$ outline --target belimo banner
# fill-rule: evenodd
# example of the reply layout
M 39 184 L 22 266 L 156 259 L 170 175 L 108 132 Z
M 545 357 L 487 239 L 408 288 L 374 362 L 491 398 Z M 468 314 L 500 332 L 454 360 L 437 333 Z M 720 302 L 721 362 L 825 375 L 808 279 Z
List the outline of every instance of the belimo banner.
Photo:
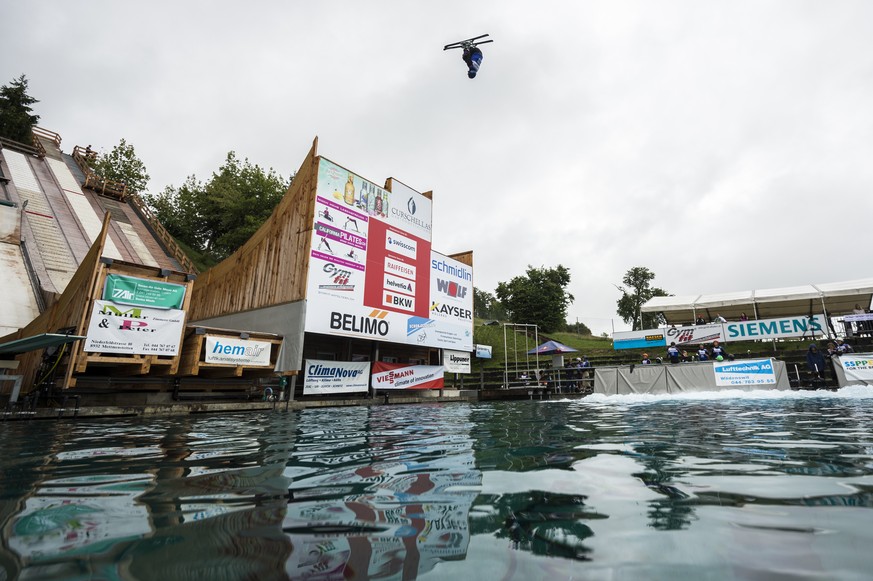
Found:
M 186 289 L 184 285 L 115 274 L 108 274 L 102 298 L 115 303 L 146 307 L 158 309 L 180 309 L 183 305 Z

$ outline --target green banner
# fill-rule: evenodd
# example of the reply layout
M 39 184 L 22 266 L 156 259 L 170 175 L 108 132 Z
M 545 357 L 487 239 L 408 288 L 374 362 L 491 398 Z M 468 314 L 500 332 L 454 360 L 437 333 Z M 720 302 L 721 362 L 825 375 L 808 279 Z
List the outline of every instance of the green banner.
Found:
M 182 309 L 186 287 L 183 285 L 120 275 L 110 274 L 107 278 L 102 300 L 108 300 L 115 303 L 140 306 L 161 309 Z

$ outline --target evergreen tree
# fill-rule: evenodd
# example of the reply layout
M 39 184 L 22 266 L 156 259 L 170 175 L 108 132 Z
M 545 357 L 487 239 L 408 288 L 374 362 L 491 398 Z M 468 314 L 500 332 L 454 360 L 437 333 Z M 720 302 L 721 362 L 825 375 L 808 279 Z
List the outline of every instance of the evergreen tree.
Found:
M 537 324 L 544 333 L 560 330 L 566 326 L 567 307 L 575 298 L 565 290 L 570 281 L 570 271 L 560 264 L 556 268 L 535 268 L 528 266 L 525 276 L 516 276 L 511 281 L 499 283 L 496 289 L 496 296 L 507 310 L 511 321 L 515 323 Z
M 39 115 L 35 115 L 31 106 L 39 101 L 27 94 L 28 82 L 24 74 L 17 79 L 13 79 L 10 84 L 0 87 L 0 137 L 4 137 L 21 143 L 28 144 L 32 143 L 32 129 L 40 119 Z
M 106 179 L 118 182 L 122 182 L 126 185 L 128 190 L 137 193 L 145 192 L 150 177 L 143 162 L 137 156 L 133 146 L 129 144 L 122 138 L 119 144 L 114 147 L 108 154 L 100 155 L 91 164 L 92 169 L 100 176 Z

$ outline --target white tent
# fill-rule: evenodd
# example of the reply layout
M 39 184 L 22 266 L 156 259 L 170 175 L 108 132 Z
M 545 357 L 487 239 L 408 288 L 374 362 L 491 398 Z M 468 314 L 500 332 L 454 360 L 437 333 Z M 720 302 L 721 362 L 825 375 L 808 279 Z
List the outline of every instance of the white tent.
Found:
M 692 324 L 699 315 L 709 321 L 720 315 L 729 320 L 738 320 L 743 313 L 750 319 L 762 319 L 811 314 L 826 314 L 831 317 L 851 313 L 856 304 L 868 310 L 873 299 L 873 278 L 831 283 L 813 284 L 791 287 L 690 296 L 654 297 L 642 306 L 642 312 L 662 312 L 669 324 Z

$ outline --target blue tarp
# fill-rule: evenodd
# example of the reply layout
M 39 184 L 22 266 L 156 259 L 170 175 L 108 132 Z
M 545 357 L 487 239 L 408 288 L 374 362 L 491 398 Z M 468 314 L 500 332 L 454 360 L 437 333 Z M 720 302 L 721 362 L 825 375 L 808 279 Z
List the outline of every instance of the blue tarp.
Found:
M 554 355 L 574 352 L 578 352 L 578 350 L 555 341 L 548 341 L 527 352 L 530 355 Z

